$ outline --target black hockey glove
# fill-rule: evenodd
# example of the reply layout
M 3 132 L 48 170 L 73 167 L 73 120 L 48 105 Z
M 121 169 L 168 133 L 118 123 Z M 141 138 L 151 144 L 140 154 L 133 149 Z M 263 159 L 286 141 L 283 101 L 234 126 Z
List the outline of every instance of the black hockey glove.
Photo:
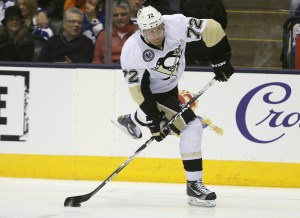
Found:
M 234 69 L 230 63 L 231 53 L 226 53 L 226 54 L 217 59 L 218 60 L 211 61 L 212 65 L 215 75 L 215 79 L 220 82 L 227 82 L 230 77 L 234 72 Z
M 166 122 L 166 120 L 163 115 L 164 113 L 159 114 L 161 115 L 157 115 L 151 114 L 152 115 L 147 115 L 148 126 L 150 130 L 152 135 L 157 142 L 159 142 L 163 140 L 170 132 L 169 128 L 166 128 L 162 129 L 162 128 Z

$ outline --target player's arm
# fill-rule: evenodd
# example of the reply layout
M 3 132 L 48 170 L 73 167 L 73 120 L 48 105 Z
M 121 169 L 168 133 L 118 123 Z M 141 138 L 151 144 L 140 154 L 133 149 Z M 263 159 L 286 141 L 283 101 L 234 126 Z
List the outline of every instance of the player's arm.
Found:
M 148 123 L 147 125 L 149 128 L 153 136 L 156 141 L 162 141 L 166 136 L 170 132 L 167 130 L 163 130 L 161 133 L 161 123 L 163 126 L 164 122 L 164 113 L 159 111 L 157 107 L 157 103 L 153 94 L 151 91 L 150 86 L 150 75 L 149 71 L 146 70 L 143 76 L 141 83 L 141 92 L 145 100 L 141 103 L 140 107 L 144 112 L 147 116 L 146 118 Z
M 216 76 L 215 78 L 219 81 L 227 81 L 234 72 L 234 70 L 230 63 L 231 55 L 231 49 L 229 44 L 228 39 L 224 31 L 219 23 L 212 19 L 199 19 L 190 17 L 185 21 L 187 21 L 186 26 L 186 38 L 187 42 L 195 41 L 203 39 L 203 41 L 209 49 L 210 60 Z
M 206 45 L 210 50 L 211 58 L 211 63 L 214 70 L 214 72 L 216 76 L 215 78 L 219 81 L 226 82 L 234 72 L 234 69 L 230 63 L 231 55 L 231 49 L 229 44 L 228 39 L 224 31 L 219 23 L 212 19 L 208 19 L 207 18 L 205 27 L 202 33 L 202 38 Z
M 168 133 L 168 131 L 161 132 L 160 124 L 163 120 L 163 114 L 159 111 L 157 107 L 157 103 L 153 94 L 150 88 L 150 73 L 146 70 L 142 73 L 139 74 L 139 70 L 123 70 L 124 76 L 129 87 L 129 91 L 131 96 L 134 100 L 138 104 L 140 108 L 146 115 L 147 124 L 146 124 L 149 128 L 156 141 L 160 141 L 164 139 Z

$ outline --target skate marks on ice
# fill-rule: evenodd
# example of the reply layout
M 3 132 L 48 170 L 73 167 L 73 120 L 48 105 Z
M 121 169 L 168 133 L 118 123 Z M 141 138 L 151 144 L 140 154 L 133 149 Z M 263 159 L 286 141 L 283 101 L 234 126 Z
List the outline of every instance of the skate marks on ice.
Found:
M 26 218 L 74 217 L 78 218 L 101 217 L 128 217 L 145 218 L 149 217 L 154 218 L 159 217 L 163 218 L 170 217 L 174 218 L 195 217 L 213 218 L 217 217 L 226 218 L 245 218 L 250 217 L 261 218 L 278 218 L 287 217 L 300 218 L 300 189 L 267 188 L 245 187 L 219 186 L 207 186 L 217 194 L 216 207 L 212 208 L 203 208 L 187 205 L 186 184 L 148 183 L 111 182 L 88 201 L 83 203 L 79 208 L 64 207 L 63 204 L 66 197 L 71 196 L 86 194 L 95 189 L 102 182 L 92 181 L 79 181 L 28 179 L 22 179 L 0 178 L 0 218 L 13 217 Z

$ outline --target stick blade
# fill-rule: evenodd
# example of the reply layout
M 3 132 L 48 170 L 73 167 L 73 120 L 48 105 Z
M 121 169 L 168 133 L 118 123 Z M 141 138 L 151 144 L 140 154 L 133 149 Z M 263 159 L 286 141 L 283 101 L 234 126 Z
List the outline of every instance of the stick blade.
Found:
M 81 205 L 81 198 L 77 196 L 78 197 L 69 197 L 65 199 L 64 206 L 67 207 L 80 207 Z

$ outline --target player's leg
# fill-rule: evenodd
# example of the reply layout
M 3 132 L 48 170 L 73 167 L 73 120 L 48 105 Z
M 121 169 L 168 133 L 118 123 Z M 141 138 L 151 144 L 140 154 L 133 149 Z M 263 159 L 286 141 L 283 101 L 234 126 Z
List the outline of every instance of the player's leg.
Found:
M 142 138 L 142 134 L 141 130 L 137 124 L 137 122 L 135 119 L 136 113 L 138 112 L 133 112 L 135 113 L 123 115 L 119 116 L 117 120 L 112 120 L 112 122 L 113 124 L 127 135 L 134 139 L 137 139 Z
M 134 139 L 138 139 L 142 138 L 142 127 L 147 125 L 146 124 L 146 116 L 143 112 L 142 110 L 138 109 L 138 110 L 130 114 L 123 115 L 119 116 L 117 120 L 112 120 L 112 123 L 118 128 L 125 133 L 125 134 Z M 180 101 L 184 104 L 185 104 L 192 98 L 194 94 L 190 92 L 185 90 L 182 90 L 178 93 L 177 89 L 171 90 L 171 94 L 174 94 L 174 96 L 178 96 L 179 101 Z M 222 129 L 221 129 L 216 126 L 212 124 L 210 124 L 211 130 L 215 130 L 218 134 L 220 131 L 222 135 Z M 200 119 L 202 123 L 202 127 L 204 128 L 208 126 L 207 121 L 211 122 L 210 120 L 204 119 L 205 123 L 201 117 L 200 116 Z M 197 106 L 198 102 L 197 101 L 191 105 L 191 109 L 194 110 Z M 169 96 L 170 92 L 168 92 Z
M 195 119 L 189 122 L 186 126 L 180 133 L 180 142 L 179 146 L 182 159 L 186 175 L 187 181 L 187 187 L 188 203 L 191 205 L 198 206 L 211 207 L 215 206 L 216 194 L 205 187 L 203 183 L 203 173 L 202 158 L 201 145 L 203 129 L 200 120 L 196 117 Z
M 203 129 L 200 120 L 194 113 L 191 109 L 187 109 L 173 124 L 175 124 L 171 126 L 172 131 L 180 134 L 180 142 L 179 144 L 180 152 L 186 174 L 187 182 L 187 187 L 188 203 L 192 205 L 198 206 L 211 207 L 215 205 L 216 194 L 208 189 L 203 185 L 203 179 L 202 157 L 201 146 Z M 160 95 L 156 96 L 158 101 L 158 108 L 164 111 L 167 119 L 169 119 L 177 112 L 181 109 L 181 103 L 178 99 L 176 95 L 164 96 Z

